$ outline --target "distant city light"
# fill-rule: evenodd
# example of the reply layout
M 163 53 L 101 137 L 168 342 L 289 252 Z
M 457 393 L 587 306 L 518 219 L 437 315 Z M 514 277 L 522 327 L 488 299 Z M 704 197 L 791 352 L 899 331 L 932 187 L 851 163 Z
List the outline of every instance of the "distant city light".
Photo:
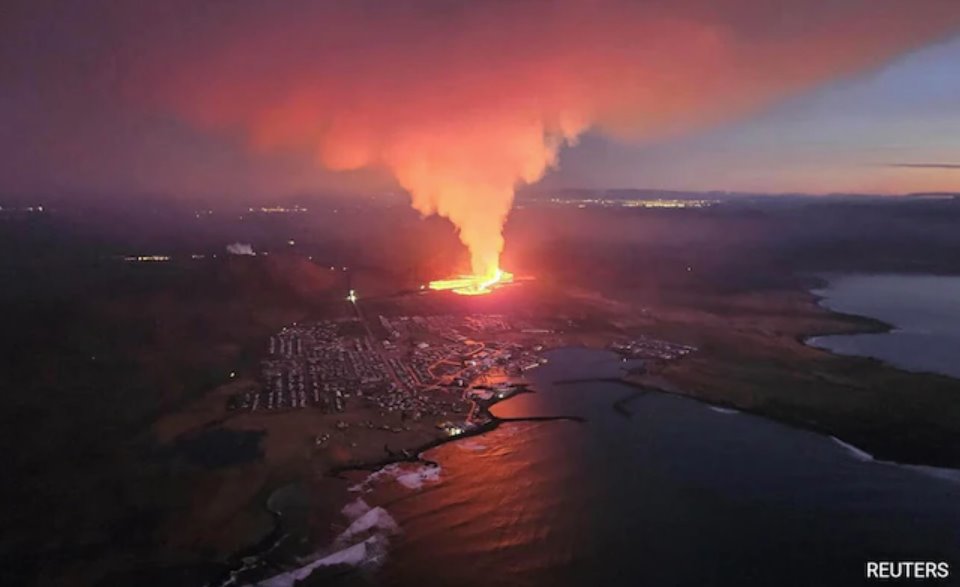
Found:
M 574 205 L 578 208 L 582 209 L 590 207 L 650 208 L 704 208 L 719 204 L 719 200 L 695 199 L 660 198 L 638 199 L 575 198 L 551 198 L 550 203 L 558 205 Z
M 279 206 L 267 206 L 256 208 L 252 207 L 248 208 L 248 212 L 254 213 L 271 214 L 303 213 L 307 212 L 308 208 L 297 205 L 291 207 Z
M 45 210 L 43 205 L 35 205 L 37 206 L 14 207 L 6 207 L 0 206 L 0 213 L 8 214 L 27 213 L 43 213 Z
M 165 262 L 170 261 L 171 257 L 166 255 L 144 255 L 140 256 L 127 256 L 123 259 L 128 262 Z

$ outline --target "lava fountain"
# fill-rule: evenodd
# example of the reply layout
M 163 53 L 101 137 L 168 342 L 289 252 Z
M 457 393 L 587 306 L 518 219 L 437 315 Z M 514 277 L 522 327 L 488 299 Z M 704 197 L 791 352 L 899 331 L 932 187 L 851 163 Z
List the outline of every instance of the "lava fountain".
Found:
M 461 295 L 483 295 L 491 293 L 496 287 L 513 282 L 513 274 L 496 267 L 489 275 L 462 275 L 454 278 L 429 282 L 429 288 L 433 290 L 449 290 Z
M 120 79 L 129 98 L 174 115 L 199 129 L 243 136 L 254 150 L 308 154 L 323 168 L 340 172 L 372 169 L 387 172 L 421 215 L 448 218 L 470 255 L 470 275 L 433 282 L 428 287 L 469 295 L 483 294 L 513 278 L 498 266 L 504 248 L 503 231 L 518 187 L 535 183 L 558 164 L 558 152 L 588 131 L 621 139 L 670 139 L 748 117 L 804 92 L 880 67 L 885 61 L 954 35 L 960 28 L 958 0 L 813 0 L 792 3 L 786 12 L 765 0 L 528 0 L 524 2 L 465 2 L 455 1 L 351 2 L 320 0 L 312 2 L 267 2 L 171 3 L 197 9 L 182 15 L 162 2 L 158 4 L 156 34 L 142 35 L 140 26 L 131 26 L 133 48 L 104 55 L 103 79 Z

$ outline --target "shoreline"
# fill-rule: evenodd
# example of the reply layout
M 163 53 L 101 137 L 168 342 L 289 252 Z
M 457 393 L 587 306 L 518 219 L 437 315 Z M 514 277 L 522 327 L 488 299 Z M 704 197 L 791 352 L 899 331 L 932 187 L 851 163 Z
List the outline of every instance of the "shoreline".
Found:
M 836 437 L 831 435 L 829 438 L 838 445 L 846 450 L 856 459 L 862 462 L 868 462 L 883 465 L 903 468 L 949 481 L 960 483 L 960 468 L 931 466 L 927 465 L 912 464 L 880 459 L 876 458 L 876 456 Z
M 853 441 L 843 426 L 829 425 L 773 409 L 746 406 L 730 401 L 706 397 L 680 387 L 658 385 L 629 379 L 638 375 L 624 374 L 620 377 L 580 378 L 551 382 L 556 385 L 583 383 L 592 381 L 618 383 L 631 387 L 631 391 L 613 402 L 611 408 L 623 417 L 630 418 L 632 414 L 626 405 L 650 392 L 669 394 L 697 401 L 707 407 L 759 417 L 796 429 L 814 433 L 834 442 L 861 460 L 880 464 L 904 467 L 954 481 L 960 480 L 960 467 L 953 464 L 947 465 L 929 454 L 912 450 L 888 450 L 884 446 L 874 447 L 869 433 Z M 492 406 L 522 393 L 537 393 L 526 384 L 520 384 L 504 397 L 469 398 L 475 408 L 474 412 L 482 421 L 459 433 L 435 438 L 410 448 L 393 449 L 386 443 L 383 448 L 385 454 L 381 458 L 353 461 L 333 466 L 322 474 L 326 477 L 346 479 L 345 474 L 352 472 L 375 472 L 393 464 L 404 463 L 417 463 L 434 468 L 441 464 L 422 456 L 429 450 L 464 439 L 478 437 L 496 429 L 502 424 L 529 421 L 570 421 L 585 422 L 585 418 L 573 416 L 551 416 L 515 418 L 500 418 L 490 413 Z M 803 346 L 821 351 L 842 360 L 867 360 L 891 369 L 917 375 L 878 359 L 838 354 L 807 343 L 816 336 L 838 336 L 858 334 L 882 334 L 895 330 L 893 325 L 870 317 L 834 311 L 820 303 L 826 297 L 819 295 L 811 289 L 798 290 L 806 295 L 804 306 L 829 315 L 833 320 L 832 325 L 841 327 L 836 330 L 825 328 L 826 332 L 801 332 L 790 337 Z M 277 526 L 267 536 L 282 533 L 283 520 L 274 516 Z M 590 344 L 572 343 L 558 346 L 597 348 Z M 919 376 L 942 376 L 920 372 Z M 240 557 L 233 555 L 230 560 L 238 561 Z M 257 556 L 267 554 L 268 550 L 262 550 Z M 257 544 L 263 544 L 266 539 L 261 539 Z
M 469 398 L 484 420 L 457 434 L 437 438 L 410 449 L 390 450 L 388 446 L 384 446 L 387 456 L 379 460 L 358 462 L 335 466 L 328 471 L 326 475 L 340 477 L 344 473 L 352 471 L 376 471 L 392 464 L 404 462 L 419 463 L 435 466 L 435 462 L 423 458 L 422 454 L 437 447 L 471 437 L 479 436 L 496 429 L 503 424 L 522 422 L 551 421 L 572 421 L 580 423 L 586 422 L 585 418 L 578 416 L 535 416 L 512 418 L 494 416 L 489 410 L 494 406 L 523 393 L 537 393 L 527 384 L 516 384 L 509 393 L 502 397 L 494 396 L 488 399 Z
M 675 395 L 694 400 L 708 408 L 738 413 L 745 413 L 779 423 L 794 429 L 811 431 L 834 443 L 849 453 L 851 457 L 860 462 L 899 467 L 942 480 L 947 482 L 960 483 L 960 469 L 916 465 L 879 459 L 854 445 L 850 444 L 827 432 L 809 427 L 796 425 L 756 411 L 726 407 L 733 405 L 709 401 L 701 397 L 613 377 L 599 377 L 595 378 L 578 378 L 574 380 L 562 380 L 550 383 L 557 384 L 588 383 L 592 381 L 624 384 L 634 389 L 611 403 L 611 409 L 618 412 L 628 403 L 652 392 Z M 406 457 L 391 462 L 419 462 L 427 466 L 440 466 L 439 463 L 422 458 L 422 453 L 431 448 L 466 438 L 479 436 L 496 428 L 501 424 L 515 421 L 546 420 L 585 420 L 581 418 L 561 416 L 556 417 L 498 418 L 491 415 L 493 419 L 482 426 L 471 430 L 467 433 L 456 435 L 429 443 L 430 447 L 415 451 L 408 451 L 408 455 L 394 453 L 390 456 Z M 373 464 L 368 462 L 344 468 L 341 472 L 352 470 L 371 470 Z M 525 390 L 487 403 L 486 409 L 519 393 L 536 393 L 532 390 Z M 318 555 L 317 561 L 322 560 L 332 555 Z
M 329 478 L 346 479 L 345 474 L 351 472 L 368 472 L 375 473 L 393 464 L 406 463 L 418 463 L 428 467 L 440 467 L 439 463 L 423 457 L 423 453 L 438 447 L 469 438 L 481 436 L 506 424 L 525 422 L 567 421 L 585 423 L 586 419 L 579 416 L 563 416 L 498 417 L 490 413 L 490 408 L 523 393 L 536 393 L 527 383 L 513 384 L 508 393 L 501 396 L 495 395 L 488 399 L 470 398 L 478 413 L 484 420 L 457 434 L 435 438 L 416 447 L 391 450 L 388 445 L 383 446 L 387 455 L 381 459 L 352 462 L 332 467 L 323 474 Z M 224 586 L 237 584 L 236 575 L 252 568 L 273 550 L 284 538 L 283 515 L 269 507 L 270 491 L 264 507 L 272 515 L 274 522 L 273 528 L 262 538 L 255 543 L 231 555 L 227 563 L 233 565 L 206 585 Z M 257 585 L 268 577 L 250 585 Z M 256 559 L 255 563 L 249 559 Z
M 883 458 L 839 437 L 828 429 L 813 423 L 803 423 L 778 417 L 773 414 L 740 406 L 731 402 L 709 399 L 679 390 L 672 390 L 624 378 L 605 377 L 557 381 L 555 384 L 564 384 L 596 382 L 621 384 L 634 390 L 611 403 L 611 409 L 628 418 L 633 415 L 625 409 L 625 405 L 650 393 L 658 393 L 694 401 L 706 407 L 727 415 L 747 415 L 766 419 L 794 429 L 814 433 L 831 440 L 857 456 L 858 460 L 932 472 L 937 471 L 943 472 L 945 477 L 950 473 L 956 473 L 956 479 L 950 474 L 949 478 L 960 481 L 960 466 L 948 466 L 932 464 L 928 462 L 911 462 L 893 459 Z
M 827 297 L 816 292 L 829 287 L 829 281 L 822 276 L 818 277 L 820 285 L 804 290 L 811 298 L 811 302 L 814 307 L 851 324 L 850 328 L 822 333 L 806 333 L 798 336 L 797 341 L 813 348 L 821 348 L 808 344 L 808 340 L 818 337 L 833 336 L 846 336 L 862 334 L 884 334 L 889 333 L 897 329 L 895 325 L 879 319 L 864 315 L 838 311 L 823 304 Z
M 879 463 L 907 467 L 922 467 L 955 471 L 960 475 L 960 466 L 950 466 L 934 464 L 922 461 L 914 462 L 881 457 L 879 453 L 871 452 L 854 443 L 843 439 L 835 433 L 824 427 L 811 422 L 801 422 L 780 417 L 763 411 L 740 406 L 732 403 L 710 400 L 691 394 L 679 391 L 673 391 L 629 381 L 624 379 L 622 383 L 648 392 L 652 391 L 681 397 L 695 401 L 708 407 L 720 410 L 728 410 L 731 415 L 741 414 L 764 418 L 777 423 L 799 430 L 811 432 L 830 439 L 848 449 L 855 449 L 858 453 L 870 456 L 872 461 Z
M 823 304 L 827 297 L 819 294 L 812 290 L 808 290 L 813 297 L 816 306 L 842 319 L 859 323 L 864 328 L 854 328 L 832 332 L 816 334 L 805 334 L 798 338 L 798 342 L 806 346 L 826 352 L 838 357 L 850 357 L 875 361 L 885 366 L 912 374 L 941 376 L 960 381 L 960 377 L 945 372 L 915 368 L 909 368 L 869 354 L 849 353 L 836 352 L 831 348 L 813 343 L 814 340 L 863 335 L 887 335 L 894 334 L 905 329 L 880 319 L 864 315 L 837 311 Z

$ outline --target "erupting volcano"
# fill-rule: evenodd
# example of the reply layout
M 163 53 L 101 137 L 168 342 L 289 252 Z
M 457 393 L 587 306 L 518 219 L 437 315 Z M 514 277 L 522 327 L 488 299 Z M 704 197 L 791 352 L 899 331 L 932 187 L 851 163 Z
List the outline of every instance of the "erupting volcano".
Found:
M 119 71 L 132 72 L 124 87 L 129 94 L 194 125 L 246 138 L 255 151 L 306 154 L 327 170 L 385 173 L 410 196 L 413 207 L 424 216 L 439 215 L 451 221 L 470 256 L 470 276 L 431 283 L 431 288 L 476 295 L 510 279 L 498 266 L 504 243 L 502 233 L 518 187 L 535 183 L 558 164 L 558 153 L 585 133 L 644 141 L 676 136 L 741 118 L 835 79 L 865 71 L 951 32 L 960 20 L 955 0 L 813 0 L 784 6 L 764 0 L 547 0 L 484 2 L 438 1 L 395 2 L 223 3 L 209 27 L 202 27 L 207 7 L 195 18 L 176 17 L 171 34 L 138 35 L 134 62 L 111 68 L 107 80 Z
M 431 281 L 429 287 L 433 290 L 449 290 L 461 295 L 482 295 L 491 293 L 496 287 L 513 282 L 513 274 L 496 268 L 490 275 L 462 275 L 451 279 Z

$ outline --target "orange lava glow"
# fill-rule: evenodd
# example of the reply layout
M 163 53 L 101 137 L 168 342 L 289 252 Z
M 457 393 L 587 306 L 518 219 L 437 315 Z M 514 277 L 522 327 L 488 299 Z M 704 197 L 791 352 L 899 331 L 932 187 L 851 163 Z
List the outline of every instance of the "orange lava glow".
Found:
M 474 275 L 462 275 L 451 279 L 431 281 L 428 287 L 433 290 L 449 290 L 461 295 L 483 295 L 491 293 L 496 287 L 513 282 L 513 274 L 497 268 L 488 276 Z

